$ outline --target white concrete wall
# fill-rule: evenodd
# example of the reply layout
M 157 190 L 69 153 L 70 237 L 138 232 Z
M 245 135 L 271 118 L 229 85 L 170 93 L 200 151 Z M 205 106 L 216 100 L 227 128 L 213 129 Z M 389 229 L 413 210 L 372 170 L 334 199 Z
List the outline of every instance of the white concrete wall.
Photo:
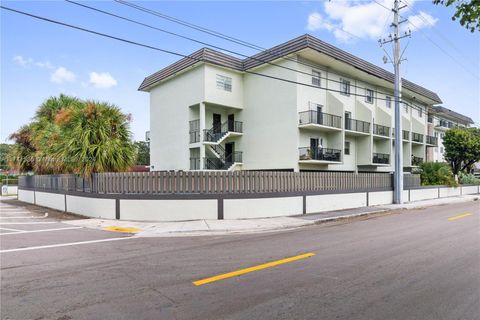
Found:
M 47 207 L 62 211 L 65 211 L 65 195 L 63 194 L 52 193 L 42 192 L 35 192 L 36 205 Z
M 189 120 L 194 120 L 189 118 L 190 106 L 204 101 L 204 65 L 189 70 L 151 89 L 150 94 L 150 160 L 155 170 L 188 170 L 190 166 L 189 160 L 190 156 L 189 147 Z
M 369 198 L 369 206 L 381 205 L 388 204 L 392 204 L 393 202 L 393 191 L 383 191 L 379 192 L 369 192 L 368 196 Z M 407 201 L 408 201 L 408 197 L 407 199 L 403 199 Z
M 25 190 L 20 190 L 22 189 L 18 190 L 18 200 L 29 203 L 34 204 L 35 199 L 34 192 L 35 191 Z
M 366 192 L 361 192 L 359 193 L 328 194 L 323 195 L 319 195 L 309 196 L 306 197 L 306 213 L 312 213 L 326 211 L 346 209 L 361 207 L 366 206 L 367 199 L 366 198 Z
M 10 186 L 4 185 L 3 187 L 2 185 L 1 191 L 2 195 L 17 195 L 18 193 L 18 186 Z
M 212 103 L 238 108 L 243 108 L 244 104 L 243 99 L 244 92 L 243 85 L 243 76 L 241 73 L 221 67 L 210 65 L 205 65 L 205 101 L 208 103 Z M 217 74 L 220 75 L 232 78 L 232 91 L 227 91 L 217 88 L 216 82 Z
M 462 193 L 463 195 L 474 194 L 478 194 L 479 192 L 479 188 L 480 186 L 464 186 L 466 187 L 462 187 Z
M 303 210 L 303 197 L 284 197 L 280 198 L 269 198 L 247 199 L 224 199 L 224 219 L 245 219 L 284 216 L 297 215 L 302 214 Z
M 120 218 L 124 220 L 149 221 L 181 221 L 207 219 L 217 219 L 218 214 L 217 207 L 217 199 L 207 199 L 205 200 L 120 200 Z
M 67 211 L 73 213 L 85 216 L 97 218 L 115 219 L 115 199 L 89 198 L 85 197 L 73 196 L 67 195 Z
M 410 190 L 410 201 L 416 201 L 421 200 L 434 199 L 438 198 L 438 188 L 429 188 L 427 189 L 414 189 Z
M 458 188 L 455 188 L 451 187 L 453 188 L 439 188 L 440 192 L 440 196 L 441 198 L 445 197 L 460 196 L 461 194 L 461 190 L 458 186 Z

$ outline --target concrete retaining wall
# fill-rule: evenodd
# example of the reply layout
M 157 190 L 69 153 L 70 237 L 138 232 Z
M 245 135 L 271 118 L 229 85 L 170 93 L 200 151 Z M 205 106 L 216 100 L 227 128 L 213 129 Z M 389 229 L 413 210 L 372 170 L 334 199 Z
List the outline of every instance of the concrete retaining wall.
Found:
M 249 199 L 224 199 L 224 219 L 240 219 L 257 218 L 272 217 L 298 215 L 303 213 L 303 197 L 299 196 L 300 197 L 288 197 Z
M 135 195 L 128 195 L 121 199 L 122 195 L 103 195 L 73 192 L 68 194 L 52 192 L 19 189 L 18 200 L 59 210 L 96 218 L 133 220 L 140 221 L 170 221 L 230 219 L 244 219 L 299 215 L 303 213 L 313 213 L 325 211 L 339 210 L 369 206 L 391 204 L 393 200 L 393 191 L 356 192 L 332 194 L 297 194 L 290 196 L 283 194 L 257 194 L 235 196 L 218 194 L 169 196 Z M 402 191 L 405 202 L 456 196 L 463 194 L 479 194 L 479 186 L 464 186 L 458 188 L 440 187 L 411 189 Z
M 67 207 L 66 211 L 73 213 L 90 217 L 98 218 L 115 219 L 116 217 L 116 199 L 85 198 L 87 197 L 73 196 L 67 195 L 66 198 Z
M 306 201 L 306 213 L 312 213 L 326 211 L 346 209 L 359 207 L 363 207 L 367 205 L 367 192 L 361 192 L 359 193 L 328 194 L 322 195 L 307 196 Z
M 190 200 L 120 200 L 120 214 L 121 218 L 127 220 L 150 221 L 180 221 L 193 220 L 210 219 L 212 220 L 217 219 L 217 199 L 196 200 L 192 199 Z
M 381 205 L 392 204 L 393 202 L 393 191 L 384 191 L 382 192 L 369 192 L 368 195 L 368 205 L 370 206 Z

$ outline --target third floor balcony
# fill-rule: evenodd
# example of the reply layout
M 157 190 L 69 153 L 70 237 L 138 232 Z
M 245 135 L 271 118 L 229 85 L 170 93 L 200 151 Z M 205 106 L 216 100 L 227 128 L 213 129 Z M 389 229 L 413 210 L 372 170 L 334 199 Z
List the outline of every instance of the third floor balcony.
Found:
M 351 134 L 356 135 L 357 133 L 364 134 L 369 134 L 370 132 L 370 122 L 354 119 L 349 118 L 345 118 L 345 130 L 350 131 L 352 131 L 348 133 Z
M 377 124 L 374 124 L 373 127 L 373 133 L 374 135 L 386 138 L 389 138 L 390 136 L 390 127 L 385 126 Z

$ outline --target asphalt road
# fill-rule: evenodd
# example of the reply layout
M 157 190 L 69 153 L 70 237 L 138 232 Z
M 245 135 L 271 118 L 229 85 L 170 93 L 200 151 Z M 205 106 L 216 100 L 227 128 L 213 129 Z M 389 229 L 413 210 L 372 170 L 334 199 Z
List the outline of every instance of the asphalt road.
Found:
M 480 208 L 479 201 L 420 209 L 342 224 L 321 225 L 283 232 L 228 236 L 176 238 L 137 238 L 127 234 L 88 229 L 58 230 L 20 233 L 19 229 L 28 231 L 67 228 L 73 226 L 48 218 L 34 217 L 25 209 L 2 205 L 0 230 L 1 250 L 1 319 L 308 319 L 402 319 L 447 319 L 480 320 Z M 245 274 L 196 286 L 192 282 L 246 268 L 305 254 L 316 254 L 310 257 L 257 269 Z M 54 222 L 46 224 L 23 224 L 26 222 Z M 471 213 L 452 221 L 448 218 Z

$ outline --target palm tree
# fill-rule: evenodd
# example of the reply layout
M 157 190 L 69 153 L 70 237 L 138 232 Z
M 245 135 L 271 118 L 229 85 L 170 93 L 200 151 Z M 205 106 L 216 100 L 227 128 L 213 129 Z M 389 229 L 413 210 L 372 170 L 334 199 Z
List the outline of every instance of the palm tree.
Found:
M 122 113 L 118 107 L 104 102 L 87 101 L 82 108 L 72 110 L 69 121 L 60 124 L 63 133 L 62 142 L 57 145 L 55 155 L 65 160 L 65 166 L 68 171 L 80 174 L 85 177 L 90 177 L 91 173 L 98 172 L 114 172 L 127 170 L 134 162 L 136 155 L 136 149 L 131 140 L 131 133 L 129 130 L 129 125 L 130 117 Z

